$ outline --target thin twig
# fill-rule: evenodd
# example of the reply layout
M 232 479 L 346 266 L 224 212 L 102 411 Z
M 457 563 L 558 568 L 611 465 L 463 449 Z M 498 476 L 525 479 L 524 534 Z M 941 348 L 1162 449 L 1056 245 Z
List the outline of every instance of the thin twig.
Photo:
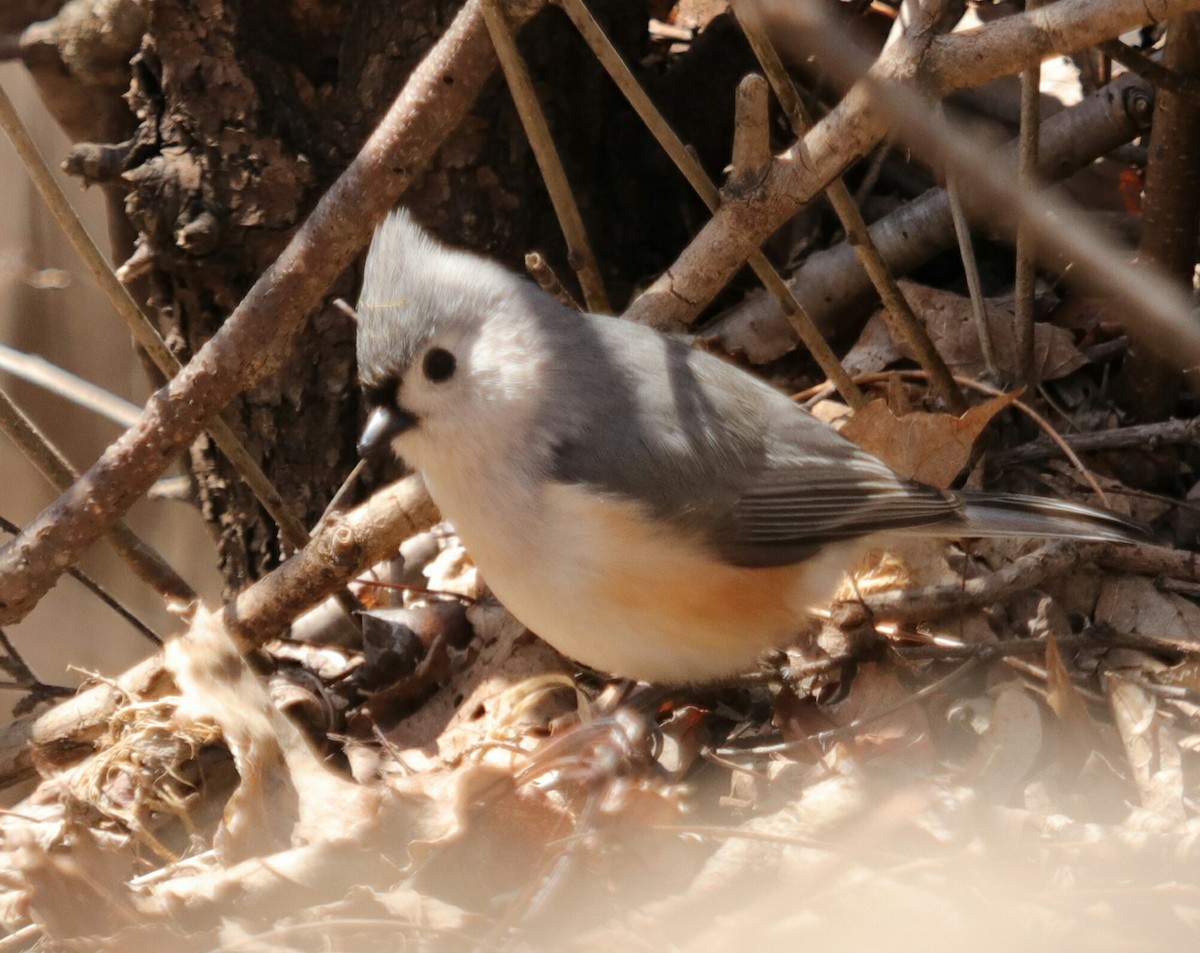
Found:
M 0 649 L 7 660 L 0 667 L 15 679 L 17 679 L 20 687 L 30 687 L 40 681 L 8 637 L 4 630 L 0 628 Z
M 884 304 L 890 331 L 908 344 L 915 358 L 929 373 L 935 391 L 952 411 L 961 414 L 967 409 L 967 402 L 953 380 L 949 369 L 934 345 L 925 327 L 915 314 L 873 240 L 869 228 L 843 179 L 840 175 L 826 186 L 826 194 L 859 260 Z M 757 3 L 741 0 L 732 7 L 744 34 L 768 78 L 797 138 L 803 138 L 812 126 L 812 119 L 760 21 Z
M 963 204 L 957 178 L 949 174 L 944 181 L 969 294 L 974 322 L 982 356 L 989 375 L 996 380 L 1000 379 L 981 281 L 969 223 Z
M 161 647 L 162 639 L 157 633 L 99 584 L 76 566 L 68 567 L 67 574 L 74 578 L 151 642 Z M 20 533 L 20 527 L 0 515 L 0 530 L 13 535 Z
M 999 603 L 1025 592 L 1050 578 L 1060 576 L 1086 560 L 1084 554 L 1092 554 L 1100 544 L 1084 544 L 1071 540 L 1054 542 L 1017 559 L 989 575 L 979 578 L 932 585 L 916 589 L 890 591 L 865 595 L 862 600 L 871 615 L 879 619 L 900 622 L 928 621 L 968 609 Z
M 759 186 L 773 158 L 770 148 L 769 86 L 767 81 L 755 72 L 744 76 L 736 89 L 732 161 L 724 192 L 745 193 Z
M 625 313 L 632 320 L 676 326 L 687 324 L 723 288 L 751 252 L 847 164 L 871 149 L 889 129 L 889 118 L 911 148 L 925 157 L 936 147 L 964 176 L 969 168 L 989 171 L 974 183 L 984 204 L 995 217 L 1003 212 L 1038 218 L 1039 237 L 1049 248 L 1058 245 L 1123 306 L 1144 317 L 1148 326 L 1180 343 L 1180 361 L 1200 362 L 1200 339 L 1188 301 L 1165 283 L 1134 275 L 1124 256 L 1056 202 L 1039 193 L 1037 203 L 1022 197 L 1007 175 L 991 176 L 996 170 L 994 150 L 974 145 L 930 116 L 928 97 L 979 84 L 1024 68 L 1047 57 L 1086 47 L 1143 24 L 1147 13 L 1141 0 L 1060 0 L 1034 12 L 1001 18 L 976 31 L 933 37 L 928 46 L 898 44 L 866 73 L 864 58 L 837 23 L 825 21 L 825 4 L 780 4 L 772 8 L 803 19 L 821 38 L 823 54 L 831 53 L 839 74 L 849 81 L 863 78 L 805 138 L 776 159 L 759 195 L 724 203 L 667 271 L 646 289 Z M 1200 0 L 1161 0 L 1154 16 L 1171 16 L 1200 7 Z
M 1107 495 L 1065 439 L 1057 431 L 1047 419 L 1022 400 L 1012 400 L 1012 406 L 1025 414 L 1044 432 L 1055 447 L 1062 452 L 1077 469 L 1104 505 L 1109 506 Z M 856 382 L 864 385 L 887 381 L 896 376 L 906 379 L 928 380 L 926 372 L 917 370 L 897 370 L 857 376 Z M 1003 390 L 963 376 L 955 376 L 955 380 L 959 385 L 993 397 L 1006 396 Z M 825 384 L 793 395 L 793 399 L 799 402 L 806 403 L 829 389 Z
M 1061 440 L 1073 450 L 1079 452 L 1090 452 L 1123 449 L 1151 450 L 1163 445 L 1182 444 L 1200 445 L 1200 417 L 1183 420 L 1171 420 L 1148 424 L 1116 428 L 1088 433 L 1062 435 Z M 1044 440 L 1040 440 L 999 452 L 992 457 L 992 462 L 998 467 L 1007 467 L 1046 459 L 1054 455 L 1057 445 Z
M 130 427 L 140 416 L 141 407 L 59 367 L 37 355 L 25 353 L 0 343 L 0 370 L 43 389 L 124 427 Z
M 1126 45 L 1118 39 L 1113 39 L 1097 45 L 1100 51 L 1132 72 L 1142 77 L 1157 87 L 1175 94 L 1195 99 L 1200 98 L 1200 77 L 1186 75 L 1166 67 L 1137 50 Z
M 1111 543 L 1062 540 L 1049 544 L 1021 557 L 985 577 L 912 589 L 869 594 L 861 600 L 875 618 L 904 623 L 924 622 L 969 609 L 992 605 L 1021 594 L 1080 565 L 1093 566 L 1109 571 L 1195 580 L 1200 579 L 1200 555 L 1150 544 Z M 1158 638 L 1157 650 L 1181 651 Z
M 53 487 L 62 493 L 78 479 L 78 473 L 62 453 L 12 401 L 0 388 L 0 427 Z M 153 547 L 142 540 L 122 521 L 116 521 L 107 533 L 109 542 L 133 572 L 166 599 L 189 603 L 199 598 L 194 590 Z
M 562 284 L 550 265 L 539 252 L 528 252 L 525 257 L 525 268 L 541 289 L 550 294 L 562 303 L 575 310 L 582 310 L 571 294 Z
M 853 196 L 856 205 L 863 203 L 874 191 L 882 174 L 885 165 L 892 152 L 892 141 L 885 138 L 872 152 L 869 163 Z
M 648 97 L 616 49 L 581 0 L 556 0 L 570 18 L 597 58 L 647 127 L 709 209 L 714 212 L 721 203 L 720 193 L 695 156 L 672 129 Z M 789 321 L 822 370 L 852 407 L 862 406 L 866 401 L 838 359 L 781 277 L 758 247 L 749 252 L 746 261 L 770 293 L 778 299 Z M 652 317 L 647 315 L 646 323 L 654 324 Z
M 1185 550 L 1179 550 L 1147 544 L 1125 546 L 1108 545 L 1094 552 L 1094 558 L 1097 564 L 1109 571 L 1131 573 L 1200 582 L 1200 554 Z
M 9 137 L 43 200 L 88 270 L 117 313 L 124 321 L 131 335 L 168 380 L 179 374 L 181 365 L 140 307 L 117 277 L 81 222 L 25 128 L 5 91 L 0 86 L 0 123 Z M 297 549 L 307 541 L 308 535 L 303 525 L 291 512 L 258 464 L 223 420 L 215 416 L 204 423 L 217 446 L 243 478 L 259 501 L 279 526 L 286 542 Z
M 1017 366 L 1005 369 L 1013 374 L 1013 380 L 1029 386 L 1035 386 L 1034 329 L 1034 305 L 1036 277 L 1036 261 L 1033 245 L 1033 237 L 1027 224 L 1021 222 L 1017 228 L 1015 244 L 1015 308 L 1014 349 Z M 1018 187 L 1028 191 L 1036 191 L 1040 126 L 1040 94 L 1041 68 L 1039 64 L 1020 73 L 1020 109 Z M 1026 10 L 1031 11 L 1041 5 L 1042 0 L 1026 0 Z
M 612 312 L 600 270 L 595 258 L 580 212 L 523 58 L 518 49 L 506 17 L 501 0 L 483 0 L 483 15 L 516 108 L 549 194 L 567 244 L 570 264 L 576 272 L 588 311 L 608 314 Z
M 1064 454 L 1096 494 L 1098 498 L 1105 507 L 1109 507 L 1110 503 L 1105 492 L 1079 457 L 1049 421 L 1025 402 L 1015 399 L 1012 405 L 1025 414 L 1046 433 L 1051 442 Z M 967 378 L 954 378 L 964 385 L 995 397 L 1004 396 L 1005 392 L 1001 389 Z
M 265 271 L 233 312 L 170 385 L 150 397 L 138 425 L 117 439 L 67 494 L 36 517 L 20 536 L 0 548 L 0 625 L 23 619 L 63 571 L 146 491 L 214 414 L 234 397 L 280 368 L 305 317 L 368 241 L 375 223 L 396 201 L 468 111 L 495 65 L 494 51 L 482 20 L 479 0 L 468 0 L 442 37 L 411 74 L 403 90 L 353 162 L 324 195 L 273 265 Z M 532 3 L 526 11 L 531 15 L 539 7 Z

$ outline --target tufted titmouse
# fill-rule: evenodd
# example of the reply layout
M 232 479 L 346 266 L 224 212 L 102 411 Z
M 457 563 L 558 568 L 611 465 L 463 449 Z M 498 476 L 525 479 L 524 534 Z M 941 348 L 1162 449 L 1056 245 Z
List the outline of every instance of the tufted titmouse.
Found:
M 490 587 L 515 617 L 568 656 L 617 675 L 669 683 L 706 681 L 741 672 L 762 652 L 794 638 L 805 610 L 828 599 L 843 574 L 883 535 L 1072 537 L 1099 540 L 1139 539 L 1138 526 L 1098 510 L 1060 501 L 999 494 L 945 491 L 905 480 L 763 382 L 684 341 L 617 318 L 575 313 L 526 280 L 479 256 L 445 248 L 399 211 L 380 225 L 369 252 L 360 300 L 357 344 L 360 376 L 372 409 L 358 448 L 363 454 L 387 445 L 423 475 L 430 493 L 459 534 Z

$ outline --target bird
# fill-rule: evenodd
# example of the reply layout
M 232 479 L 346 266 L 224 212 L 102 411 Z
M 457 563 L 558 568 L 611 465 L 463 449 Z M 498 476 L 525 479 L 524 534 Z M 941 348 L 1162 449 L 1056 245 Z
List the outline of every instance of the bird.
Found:
M 398 209 L 377 226 L 367 257 L 357 309 L 357 360 L 368 413 L 357 450 L 364 456 L 389 449 L 423 476 L 427 489 L 460 538 L 491 591 L 515 618 L 565 656 L 614 676 L 668 685 L 713 683 L 748 671 L 765 651 L 787 645 L 866 552 L 895 536 L 968 537 L 1014 536 L 1131 542 L 1143 538 L 1142 527 L 1122 517 L 1073 502 L 1009 494 L 945 490 L 903 478 L 758 377 L 675 336 L 617 317 L 577 312 L 496 261 L 446 246 Z

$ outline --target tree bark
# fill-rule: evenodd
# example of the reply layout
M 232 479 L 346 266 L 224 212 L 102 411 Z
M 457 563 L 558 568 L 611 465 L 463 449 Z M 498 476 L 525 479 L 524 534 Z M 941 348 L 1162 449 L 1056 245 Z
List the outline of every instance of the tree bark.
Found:
M 184 364 L 214 334 L 361 145 L 415 66 L 448 26 L 462 0 L 294 4 L 245 0 L 70 0 L 53 20 L 29 26 L 22 50 L 59 122 L 79 141 L 70 166 L 110 192 L 121 256 L 132 255 L 140 290 L 165 339 Z M 615 301 L 626 300 L 639 279 L 662 268 L 691 232 L 696 205 L 559 11 L 550 9 L 527 28 L 521 42 Z M 310 314 L 280 372 L 231 402 L 225 416 L 301 520 L 312 526 L 354 461 L 354 442 L 360 422 L 351 322 L 330 303 L 335 296 L 354 300 L 357 278 L 353 270 L 341 277 L 320 309 Z M 529 148 L 503 82 L 493 77 L 473 111 L 410 188 L 404 203 L 448 241 L 475 247 L 518 267 L 530 249 L 542 251 L 560 277 L 572 284 L 565 248 Z M 205 435 L 189 451 L 197 501 L 218 547 L 221 571 L 229 593 L 265 573 L 287 555 L 274 523 Z M 729 146 L 677 92 L 703 96 L 733 85 L 748 61 L 743 50 L 730 58 L 728 35 L 700 51 L 702 83 L 691 70 L 648 82 L 685 123 L 716 171 Z M 597 13 L 631 63 L 642 59 L 647 13 L 642 4 L 598 3 Z M 76 51 L 101 34 L 103 54 L 83 62 Z M 106 16 L 121 28 L 105 34 Z

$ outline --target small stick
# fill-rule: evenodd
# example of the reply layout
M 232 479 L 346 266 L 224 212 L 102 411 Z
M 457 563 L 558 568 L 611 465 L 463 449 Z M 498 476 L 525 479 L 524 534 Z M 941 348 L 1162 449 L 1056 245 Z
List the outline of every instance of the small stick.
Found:
M 861 600 L 869 613 L 876 618 L 898 622 L 928 621 L 966 609 L 990 605 L 1023 593 L 1049 579 L 1062 575 L 1086 560 L 1084 554 L 1094 552 L 1093 548 L 1102 544 L 1082 544 L 1073 540 L 1055 542 L 1017 559 L 985 577 L 931 585 L 915 589 L 890 591 L 865 595 Z
M 67 568 L 67 574 L 74 578 L 151 642 L 157 646 L 162 646 L 162 638 L 152 629 L 93 579 L 77 567 Z M 20 527 L 0 515 L 0 529 L 12 535 L 20 533 Z
M 1016 367 L 1008 369 L 1015 380 L 1029 386 L 1035 386 L 1034 325 L 1034 312 L 1036 276 L 1036 260 L 1032 234 L 1028 224 L 1022 220 L 1017 226 L 1015 244 L 1015 313 L 1014 344 Z M 1018 188 L 1029 191 L 1036 191 L 1040 129 L 1040 90 L 1041 68 L 1040 63 L 1020 73 L 1020 110 Z M 1041 5 L 1041 0 L 1026 0 L 1026 12 L 1032 11 Z
M 1133 448 L 1144 448 L 1167 444 L 1200 444 L 1200 417 L 1183 420 L 1171 420 L 1087 433 L 1064 435 L 1062 441 L 1075 451 L 1086 452 Z M 1056 449 L 1052 444 L 1040 440 L 1003 451 L 993 456 L 993 463 L 1005 467 L 1050 458 Z
M 87 269 L 119 316 L 123 319 L 131 335 L 169 381 L 183 368 L 140 307 L 117 277 L 81 222 L 25 128 L 5 91 L 0 86 L 0 125 L 8 135 L 41 197 Z M 246 482 L 256 497 L 278 525 L 288 545 L 298 548 L 308 542 L 307 532 L 241 442 L 219 416 L 213 416 L 205 426 L 218 447 Z
M 582 310 L 571 294 L 563 285 L 549 264 L 539 252 L 528 252 L 525 257 L 525 265 L 529 274 L 542 289 L 553 296 L 562 303 L 575 310 Z
M 600 62 L 647 127 L 711 211 L 715 211 L 721 202 L 720 193 L 694 155 L 671 128 L 641 87 L 609 39 L 580 0 L 556 0 L 571 19 Z M 759 248 L 755 248 L 746 260 L 770 293 L 776 297 L 789 321 L 822 370 L 852 407 L 865 405 L 865 398 L 787 285 Z
M 1113 39 L 1099 44 L 1097 48 L 1105 55 L 1159 88 L 1178 95 L 1200 100 L 1200 77 L 1185 75 L 1167 67 L 1125 44 L 1118 39 Z
M 568 247 L 569 260 L 578 277 L 589 312 L 611 314 L 611 307 L 597 263 L 578 207 L 524 61 L 518 49 L 500 0 L 483 0 L 482 13 L 520 118 L 548 191 Z
M 78 477 L 78 473 L 61 452 L 12 401 L 4 391 L 0 389 L 0 427 L 53 487 L 64 492 Z M 109 542 L 133 572 L 166 599 L 190 603 L 198 598 L 196 593 L 156 550 L 137 536 L 123 520 L 112 524 L 108 536 Z
M 891 138 L 889 136 L 879 143 L 873 151 L 871 160 L 859 185 L 853 196 L 856 206 L 865 201 L 874 191 L 882 174 L 885 165 L 893 150 Z
M 735 119 L 731 169 L 725 190 L 742 193 L 757 187 L 761 182 L 773 158 L 770 147 L 769 104 L 769 85 L 761 75 L 751 73 L 743 78 L 737 88 L 735 102 Z
M 945 185 L 972 306 L 972 311 L 982 355 L 989 374 L 995 379 L 999 379 L 999 375 L 974 247 L 969 225 L 959 189 L 957 177 L 953 174 L 947 174 Z
M 26 381 L 124 427 L 130 427 L 140 417 L 141 409 L 138 405 L 117 396 L 98 386 L 59 367 L 39 356 L 22 352 L 0 343 L 0 369 L 22 380 Z
M 826 194 L 860 262 L 884 304 L 890 331 L 907 342 L 918 361 L 929 373 L 934 390 L 956 414 L 967 410 L 966 400 L 954 382 L 950 371 L 931 340 L 925 327 L 916 316 L 874 241 L 858 206 L 841 176 L 828 183 Z M 756 3 L 742 0 L 732 7 L 745 36 L 768 78 L 797 138 L 802 139 L 813 125 L 812 119 L 760 20 Z

